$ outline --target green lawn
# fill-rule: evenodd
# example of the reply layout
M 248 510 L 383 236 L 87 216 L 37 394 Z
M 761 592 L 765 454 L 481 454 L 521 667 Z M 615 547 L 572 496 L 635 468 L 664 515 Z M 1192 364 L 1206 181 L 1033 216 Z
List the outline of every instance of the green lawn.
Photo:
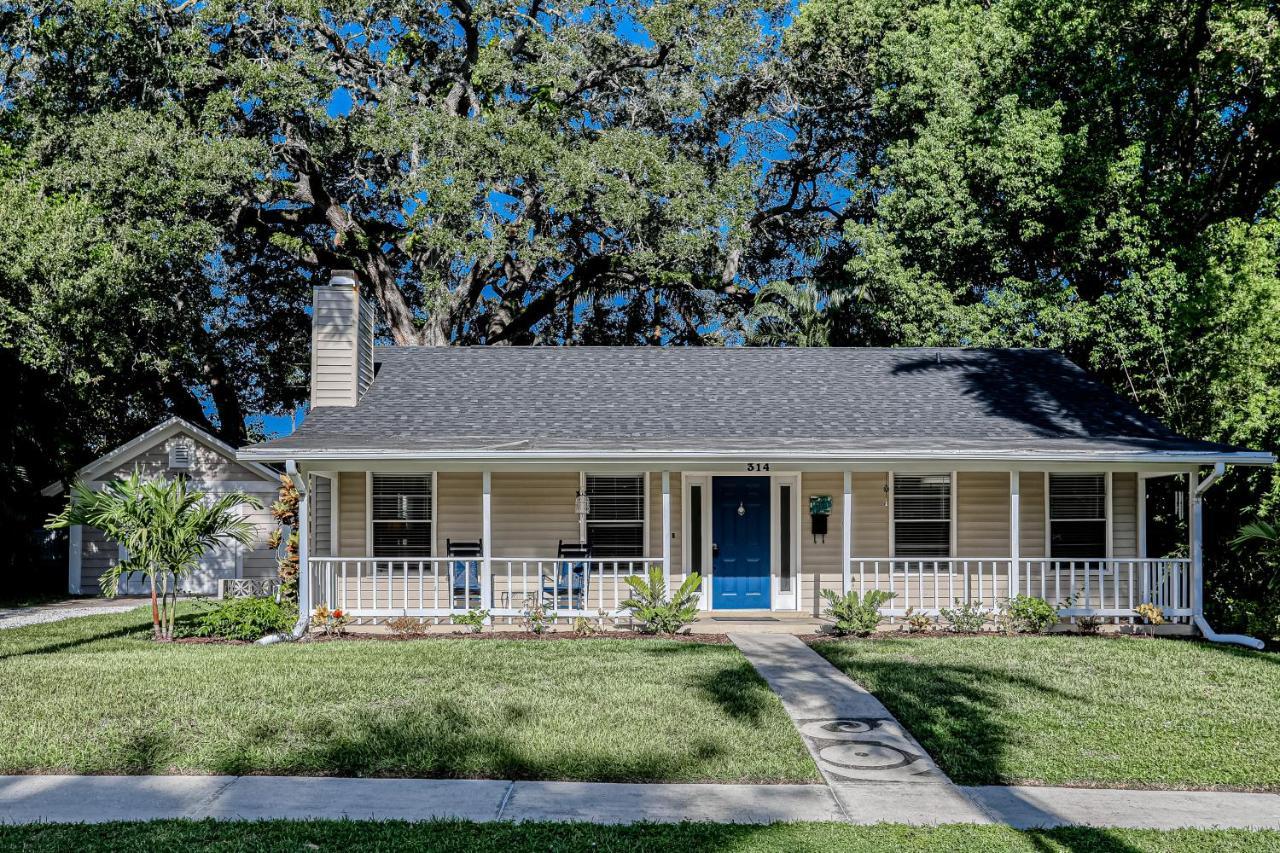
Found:
M 882 700 L 956 782 L 963 784 L 1038 783 L 1197 787 L 1218 786 L 1280 790 L 1280 655 L 1187 641 L 1061 637 L 991 637 L 903 638 L 820 642 L 813 647 Z
M 780 703 L 735 648 L 663 641 L 587 640 L 574 642 L 429 640 L 405 642 L 344 641 L 264 647 L 152 643 L 145 610 L 0 631 L 0 772 L 258 773 L 520 778 L 631 781 L 819 781 L 818 774 Z
M 130 851 L 161 850 L 272 851 L 430 850 L 434 853 L 472 853 L 483 850 L 524 851 L 699 851 L 703 853 L 726 851 L 785 853 L 808 850 L 817 853 L 876 851 L 974 853 L 997 851 L 1040 853 L 1140 853 L 1144 851 L 1240 853 L 1280 851 L 1280 832 L 1184 831 L 1167 832 L 1076 828 L 1023 832 L 1001 827 L 951 826 L 924 829 L 893 825 L 862 827 L 837 824 L 778 824 L 767 826 L 695 824 L 606 827 L 583 824 L 526 824 L 319 822 L 230 823 L 165 821 L 98 825 L 0 827 L 0 850 L 47 851 Z

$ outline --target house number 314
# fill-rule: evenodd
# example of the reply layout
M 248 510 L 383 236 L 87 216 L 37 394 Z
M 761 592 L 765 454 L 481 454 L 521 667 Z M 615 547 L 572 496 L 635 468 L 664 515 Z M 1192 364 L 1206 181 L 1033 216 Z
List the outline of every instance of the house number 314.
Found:
M 766 472 L 770 470 L 770 463 L 760 463 L 752 462 L 746 464 L 746 470 L 749 472 L 753 472 L 762 471 Z

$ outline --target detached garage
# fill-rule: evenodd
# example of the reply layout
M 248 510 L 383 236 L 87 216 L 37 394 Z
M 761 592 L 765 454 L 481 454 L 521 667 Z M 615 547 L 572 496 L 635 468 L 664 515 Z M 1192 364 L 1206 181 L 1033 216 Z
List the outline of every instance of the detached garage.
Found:
M 279 475 L 264 464 L 236 461 L 235 449 L 203 430 L 176 416 L 108 453 L 78 471 L 76 477 L 95 489 L 137 471 L 144 476 L 164 478 L 183 477 L 194 487 L 213 496 L 240 490 L 260 500 L 263 509 L 241 508 L 258 532 L 251 547 L 233 543 L 207 554 L 199 567 L 184 580 L 183 594 L 219 595 L 236 581 L 259 581 L 265 588 L 277 577 L 276 552 L 268 544 L 268 537 L 276 526 L 269 509 L 279 489 Z M 68 592 L 74 595 L 100 595 L 100 574 L 126 556 L 122 548 L 93 527 L 73 526 L 69 532 L 68 565 Z M 120 583 L 120 595 L 149 593 L 145 578 L 135 575 Z M 54 484 L 42 492 L 51 498 L 64 492 L 63 484 Z

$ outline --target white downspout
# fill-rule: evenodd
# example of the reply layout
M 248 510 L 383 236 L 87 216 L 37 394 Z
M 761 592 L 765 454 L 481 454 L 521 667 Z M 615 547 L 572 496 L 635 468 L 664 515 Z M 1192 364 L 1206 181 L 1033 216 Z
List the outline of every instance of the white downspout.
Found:
M 1234 644 L 1260 650 L 1264 647 L 1264 643 L 1258 639 L 1242 635 L 1220 634 L 1209 625 L 1203 614 L 1203 496 L 1208 490 L 1225 472 L 1225 463 L 1218 462 L 1205 478 L 1195 483 L 1198 474 L 1193 473 L 1191 493 L 1191 519 L 1192 601 L 1193 621 L 1206 640 L 1217 643 Z
M 300 497 L 298 508 L 298 552 L 298 601 L 299 613 L 297 622 L 291 632 L 267 635 L 257 641 L 257 645 L 268 645 L 282 642 L 299 640 L 306 634 L 309 624 L 311 605 L 310 572 L 308 563 L 309 557 L 309 495 L 306 478 L 299 474 L 294 459 L 286 460 L 286 471 L 299 493 Z

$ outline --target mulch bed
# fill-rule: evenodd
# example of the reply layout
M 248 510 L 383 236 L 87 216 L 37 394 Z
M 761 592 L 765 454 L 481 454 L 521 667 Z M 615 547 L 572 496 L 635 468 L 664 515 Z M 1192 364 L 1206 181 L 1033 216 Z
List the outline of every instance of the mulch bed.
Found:
M 727 634 L 680 634 L 664 636 L 633 631 L 621 631 L 607 630 L 589 635 L 577 635 L 569 631 L 538 633 L 523 631 L 483 632 L 479 633 L 467 632 L 400 634 L 347 633 L 340 636 L 309 635 L 305 642 L 325 642 L 358 640 L 362 641 L 397 642 L 420 640 L 488 641 L 497 640 L 567 641 L 578 640 L 665 640 L 695 644 L 722 645 L 731 644 Z

